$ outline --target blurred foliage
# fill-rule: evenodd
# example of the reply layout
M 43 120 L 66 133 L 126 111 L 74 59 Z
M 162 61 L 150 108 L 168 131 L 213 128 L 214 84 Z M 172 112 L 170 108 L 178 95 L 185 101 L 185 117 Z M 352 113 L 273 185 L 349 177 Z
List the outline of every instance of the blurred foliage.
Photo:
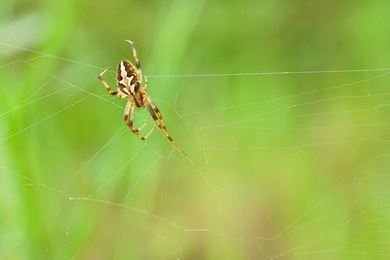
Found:
M 389 1 L 298 1 L 204 0 L 88 1 L 9 0 L 0 2 L 0 82 L 3 90 L 0 96 L 0 259 L 340 259 L 388 259 L 390 238 L 389 145 L 389 69 L 345 73 L 340 70 L 360 70 L 390 67 Z M 121 118 L 125 102 L 108 96 L 96 77 L 105 67 L 115 67 L 119 60 L 132 57 L 126 38 L 136 42 L 145 75 L 149 76 L 149 93 L 163 113 L 168 129 L 176 140 L 191 156 L 187 159 L 173 149 L 157 129 L 147 142 L 142 143 L 125 128 Z M 219 74 L 284 71 L 300 73 L 249 76 L 183 77 L 167 75 Z M 149 114 L 140 110 L 135 118 L 138 126 Z M 114 86 L 114 73 L 107 73 L 107 80 Z M 339 71 L 326 73 L 303 73 L 320 70 Z

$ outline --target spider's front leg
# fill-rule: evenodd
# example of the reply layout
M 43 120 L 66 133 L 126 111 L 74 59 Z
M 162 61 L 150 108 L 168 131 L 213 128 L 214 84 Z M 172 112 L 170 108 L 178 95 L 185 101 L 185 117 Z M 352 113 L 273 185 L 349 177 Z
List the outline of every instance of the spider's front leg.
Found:
M 109 68 L 106 69 L 98 75 L 98 78 L 105 88 L 110 95 L 116 96 L 118 95 L 118 91 L 114 90 L 111 89 L 111 88 L 105 80 L 104 81 L 103 75 L 107 72 Z
M 142 72 L 141 65 L 134 42 L 130 40 L 126 40 L 126 42 L 128 42 L 131 46 L 133 54 L 135 61 L 135 65 L 139 72 L 141 78 L 142 80 Z

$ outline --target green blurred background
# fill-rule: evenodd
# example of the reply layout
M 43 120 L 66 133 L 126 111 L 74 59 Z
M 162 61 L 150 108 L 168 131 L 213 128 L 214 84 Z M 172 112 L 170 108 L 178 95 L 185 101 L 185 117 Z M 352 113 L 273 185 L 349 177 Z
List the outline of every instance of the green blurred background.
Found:
M 1 0 L 0 5 L 0 193 L 0 259 L 388 259 L 390 255 L 390 234 L 389 121 L 390 93 L 388 89 L 390 66 L 390 2 L 385 0 L 363 1 L 260 1 L 240 0 L 98 1 Z M 105 68 L 116 65 L 123 58 L 132 59 L 126 38 L 136 42 L 145 74 L 149 76 L 149 93 L 163 113 L 168 129 L 179 145 L 189 153 L 188 160 L 176 151 L 157 129 L 144 144 L 123 125 L 122 116 L 125 101 L 107 95 L 96 76 Z M 187 75 L 285 71 L 301 73 L 239 76 L 182 76 Z M 136 125 L 141 125 L 148 115 L 145 111 L 137 111 Z M 106 73 L 107 81 L 114 86 L 114 73 Z M 328 73 L 303 73 L 303 71 L 336 70 Z M 363 71 L 341 72 L 346 69 Z

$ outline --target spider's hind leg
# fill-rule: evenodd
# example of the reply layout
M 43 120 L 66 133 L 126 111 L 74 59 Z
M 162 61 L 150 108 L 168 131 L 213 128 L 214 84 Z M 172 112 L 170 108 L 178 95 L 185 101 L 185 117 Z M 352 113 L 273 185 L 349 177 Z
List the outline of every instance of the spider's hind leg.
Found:
M 148 117 L 146 121 L 138 128 L 140 132 L 141 130 L 142 132 L 142 129 L 148 125 L 150 121 L 150 117 Z M 144 138 L 146 139 L 151 135 L 154 130 L 155 127 L 153 126 L 146 134 L 145 136 L 144 134 Z
M 174 141 L 173 137 L 169 134 L 165 125 L 162 119 L 162 116 L 159 110 L 156 105 L 154 105 L 150 99 L 148 99 L 146 104 L 146 107 L 154 120 L 161 131 L 168 140 L 173 144 L 176 149 L 180 151 L 183 155 L 187 156 L 186 152 Z
M 139 138 L 143 141 L 146 140 L 147 135 L 146 137 L 145 137 L 141 135 L 139 129 L 135 128 L 134 125 L 133 121 L 134 115 L 135 106 L 134 103 L 129 100 L 125 107 L 124 116 L 123 118 L 129 129 Z M 149 136 L 149 133 L 148 134 Z

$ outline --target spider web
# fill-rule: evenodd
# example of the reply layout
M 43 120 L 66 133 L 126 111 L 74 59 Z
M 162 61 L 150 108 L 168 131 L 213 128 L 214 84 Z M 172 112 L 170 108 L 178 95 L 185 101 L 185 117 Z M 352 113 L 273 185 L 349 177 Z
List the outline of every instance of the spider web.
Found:
M 189 158 L 182 157 L 157 131 L 144 144 L 136 139 L 123 124 L 120 117 L 125 104 L 107 96 L 95 77 L 104 67 L 28 49 L 6 43 L 0 43 L 2 62 L 0 70 L 3 76 L 38 74 L 41 78 L 32 82 L 15 81 L 15 86 L 5 93 L 0 113 L 1 171 L 5 229 L 12 233 L 12 243 L 2 244 L 1 257 L 15 256 L 15 245 L 20 245 L 27 238 L 39 238 L 47 247 L 46 256 L 54 257 L 79 258 L 96 251 L 108 256 L 110 252 L 97 248 L 105 242 L 124 255 L 139 251 L 145 240 L 154 252 L 134 254 L 139 257 L 163 255 L 179 259 L 188 257 L 208 248 L 215 254 L 230 252 L 237 258 L 291 259 L 312 258 L 389 258 L 389 170 L 389 124 L 386 120 L 390 101 L 390 93 L 387 88 L 390 68 L 241 73 L 170 75 L 149 74 L 151 95 L 162 110 L 168 129 L 179 144 L 188 150 Z M 177 86 L 198 85 L 197 89 L 176 88 L 174 96 L 156 97 L 153 93 L 153 87 L 168 79 L 174 79 Z M 227 79 L 237 85 L 245 85 L 249 94 L 236 92 L 247 102 L 237 102 L 219 95 L 233 90 Z M 39 223 L 26 236 L 20 223 Z M 62 66 L 54 70 L 47 69 L 54 60 Z M 148 115 L 140 111 L 136 121 L 144 121 Z M 324 77 L 331 83 L 318 86 L 316 82 Z M 198 97 L 193 91 L 209 93 L 207 98 Z M 277 80 L 279 89 L 266 89 Z M 58 158 L 49 155 L 58 150 Z M 49 242 L 52 237 L 61 241 Z

